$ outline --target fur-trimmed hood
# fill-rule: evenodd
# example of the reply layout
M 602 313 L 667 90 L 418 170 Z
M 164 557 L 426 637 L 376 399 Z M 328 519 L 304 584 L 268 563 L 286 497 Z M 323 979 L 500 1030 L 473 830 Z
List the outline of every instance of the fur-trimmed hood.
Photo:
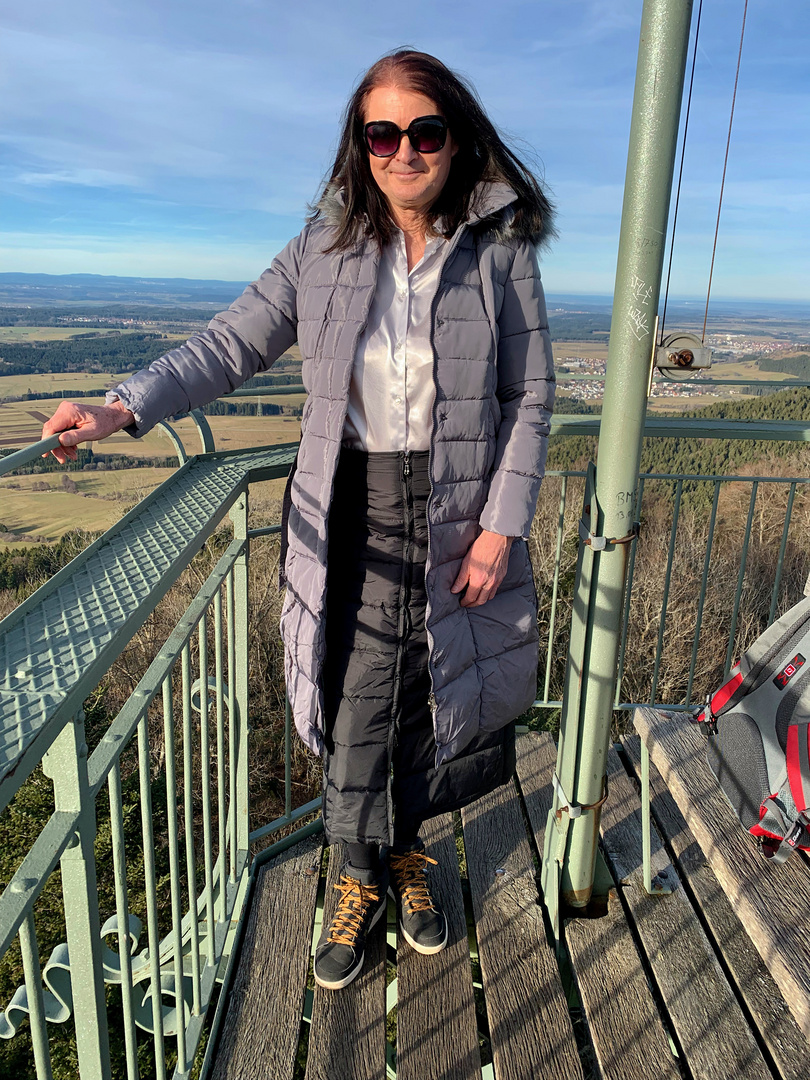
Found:
M 542 229 L 538 234 L 514 224 L 515 213 L 513 206 L 518 196 L 506 182 L 481 181 L 477 185 L 472 198 L 467 224 L 481 231 L 488 230 L 495 242 L 509 244 L 529 239 L 538 249 L 546 247 L 557 236 L 553 209 L 549 207 Z M 319 220 L 330 227 L 337 228 L 341 225 L 345 206 L 343 188 L 330 181 L 315 206 L 313 220 Z

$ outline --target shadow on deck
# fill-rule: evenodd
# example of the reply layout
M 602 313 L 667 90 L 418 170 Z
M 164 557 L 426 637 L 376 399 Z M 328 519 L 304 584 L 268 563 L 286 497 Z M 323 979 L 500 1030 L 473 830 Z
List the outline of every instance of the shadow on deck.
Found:
M 616 882 L 603 917 L 568 920 L 560 965 L 548 937 L 537 884 L 556 750 L 548 735 L 529 734 L 519 738 L 517 781 L 462 812 L 457 836 L 451 814 L 428 822 L 425 837 L 430 854 L 439 861 L 431 880 L 451 923 L 449 948 L 436 956 L 419 956 L 397 937 L 390 906 L 388 940 L 383 923 L 373 932 L 361 977 L 341 992 L 312 989 L 311 953 L 323 919 L 332 917 L 340 853 L 331 852 L 323 881 L 321 839 L 309 839 L 283 853 L 259 871 L 238 963 L 230 988 L 211 1074 L 216 1080 L 383 1080 L 395 1070 L 399 1080 L 528 1080 L 728 1078 L 799 1080 L 808 1075 L 808 1043 L 657 772 L 653 772 L 653 814 L 665 840 L 653 836 L 654 869 L 676 885 L 671 895 L 652 898 L 643 891 L 637 736 L 609 752 L 610 795 L 602 820 L 603 848 Z M 797 903 L 810 892 L 807 864 L 797 859 L 793 871 L 804 875 L 805 888 Z

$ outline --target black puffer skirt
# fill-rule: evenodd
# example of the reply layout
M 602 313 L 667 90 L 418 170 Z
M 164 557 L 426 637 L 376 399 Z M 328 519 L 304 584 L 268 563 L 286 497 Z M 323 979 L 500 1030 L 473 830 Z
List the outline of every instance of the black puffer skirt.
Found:
M 323 817 L 327 841 L 392 844 L 394 824 L 414 823 L 463 806 L 510 779 L 515 767 L 514 724 L 477 736 L 460 756 L 437 768 L 435 764 L 435 738 L 429 700 L 431 690 L 425 625 L 427 536 L 426 506 L 430 490 L 427 452 L 367 453 L 344 448 L 341 452 L 329 521 L 326 639 L 324 675 L 325 715 Z

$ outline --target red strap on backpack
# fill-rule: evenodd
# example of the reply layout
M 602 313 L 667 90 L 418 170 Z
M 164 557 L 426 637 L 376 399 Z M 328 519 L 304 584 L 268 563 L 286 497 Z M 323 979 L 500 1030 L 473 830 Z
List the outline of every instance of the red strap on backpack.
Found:
M 806 812 L 810 803 L 810 725 L 802 723 L 788 725 L 787 736 L 786 763 L 791 795 L 798 811 L 802 813 Z
M 727 704 L 743 681 L 743 674 L 739 671 L 714 694 L 707 703 L 703 710 L 694 717 L 694 722 L 713 724 L 717 715 Z

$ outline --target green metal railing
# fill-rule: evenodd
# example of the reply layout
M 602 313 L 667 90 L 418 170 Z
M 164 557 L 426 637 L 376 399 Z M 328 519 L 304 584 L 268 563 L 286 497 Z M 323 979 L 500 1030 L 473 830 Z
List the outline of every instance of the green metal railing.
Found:
M 709 686 L 698 679 L 700 657 L 717 656 L 718 642 L 701 640 L 704 612 L 711 590 L 710 572 L 717 562 L 718 547 L 725 546 L 726 575 L 720 587 L 728 604 L 716 629 L 723 629 L 720 645 L 722 664 L 711 665 L 718 679 L 726 678 L 737 656 L 755 635 L 798 599 L 796 580 L 784 583 L 785 558 L 792 552 L 795 561 L 806 563 L 804 537 L 810 480 L 806 477 L 657 473 L 645 473 L 639 477 L 638 504 L 641 523 L 638 540 L 631 547 L 621 626 L 614 709 L 625 713 L 643 705 L 684 712 L 703 700 Z M 555 481 L 559 484 L 553 559 L 547 607 L 541 611 L 547 627 L 547 644 L 541 667 L 536 708 L 551 710 L 562 708 L 562 699 L 551 696 L 552 683 L 561 689 L 564 663 L 560 637 L 567 635 L 572 596 L 561 593 L 561 579 L 573 572 L 585 473 L 581 471 L 547 472 L 545 494 Z M 651 589 L 657 599 L 655 632 L 647 635 L 643 657 L 647 690 L 630 698 L 622 694 L 628 650 L 635 646 L 633 611 L 639 588 Z M 755 517 L 766 499 L 770 503 L 769 518 L 782 523 L 767 545 L 768 580 L 762 574 L 762 544 L 755 542 L 758 554 L 755 594 L 743 611 Z M 645 521 L 645 493 L 660 511 L 662 500 L 668 508 L 668 520 L 659 522 L 655 538 L 650 538 Z M 723 522 L 722 537 L 717 532 L 723 493 L 735 492 L 732 518 Z M 677 666 L 679 678 L 668 678 L 669 696 L 662 700 L 660 689 L 663 667 Z M 677 636 L 689 644 L 686 652 L 679 646 L 676 656 L 668 642 L 674 619 L 678 619 Z M 681 602 L 688 593 L 688 604 L 679 603 L 674 612 L 671 597 L 675 575 Z M 688 557 L 681 553 L 682 533 L 688 529 L 691 545 Z M 699 510 L 683 508 L 685 497 L 699 495 Z M 694 554 L 696 521 L 700 529 L 698 558 Z M 801 503 L 804 513 L 801 521 L 794 520 L 794 509 Z M 547 498 L 545 514 L 550 519 L 553 510 Z M 661 565 L 660 556 L 664 543 L 667 556 Z M 740 628 L 741 613 L 746 615 L 746 627 Z
M 214 989 L 222 981 L 247 890 L 251 845 L 314 811 L 320 802 L 292 808 L 290 753 L 285 764 L 285 814 L 252 834 L 249 830 L 248 705 L 248 563 L 250 543 L 279 529 L 248 530 L 249 482 L 286 475 L 295 448 L 276 447 L 245 453 L 211 454 L 185 462 L 172 477 L 0 624 L 0 808 L 8 805 L 39 766 L 53 784 L 53 804 L 42 829 L 0 896 L 0 957 L 18 937 L 24 980 L 0 1016 L 0 1038 L 12 1039 L 27 1015 L 30 1023 L 33 1063 L 38 1077 L 53 1076 L 47 1024 L 72 1022 L 82 1080 L 111 1077 L 105 984 L 120 986 L 126 1078 L 140 1077 L 145 1048 L 135 1029 L 150 1033 L 147 1074 L 189 1077 Z M 119 712 L 92 748 L 82 704 L 226 514 L 230 514 L 233 538 Z M 36 930 L 37 905 L 57 868 L 61 875 L 64 940 L 42 965 Z M 111 865 L 99 866 L 96 855 L 97 819 L 110 822 Z M 3 473 L 32 461 L 56 440 L 48 440 L 2 460 Z M 113 910 L 99 911 L 99 884 L 112 877 Z M 141 896 L 147 935 L 132 908 L 132 895 Z M 133 867 L 132 816 L 141 816 Z
M 284 735 L 284 812 L 268 823 L 250 821 L 248 661 L 250 545 L 279 531 L 277 526 L 247 527 L 250 483 L 287 474 L 294 447 L 198 455 L 190 460 L 112 529 L 0 623 L 0 809 L 9 806 L 39 765 L 53 783 L 53 804 L 46 823 L 0 895 L 0 957 L 19 940 L 24 981 L 0 1015 L 0 1038 L 12 1039 L 28 1016 L 36 1077 L 51 1077 L 48 1024 L 73 1024 L 81 1080 L 111 1077 L 106 985 L 120 988 L 126 1077 L 187 1077 L 210 1064 L 213 1035 L 206 1056 L 200 1049 L 206 1021 L 215 1032 L 227 1000 L 235 938 L 249 903 L 256 868 L 276 852 L 320 828 L 317 799 L 295 807 L 292 796 L 292 738 L 288 707 Z M 649 473 L 639 482 L 640 538 L 632 544 L 623 612 L 615 706 L 619 715 L 640 701 L 683 710 L 706 691 L 706 655 L 721 674 L 745 637 L 792 602 L 809 509 L 806 478 Z M 541 603 L 542 632 L 549 644 L 540 669 L 538 706 L 558 709 L 568 637 L 584 473 L 573 470 L 549 474 L 532 536 Z M 89 731 L 82 704 L 220 522 L 230 515 L 232 538 L 118 713 L 98 737 Z M 42 965 L 36 922 L 43 891 L 59 869 L 65 936 Z M 557 417 L 553 431 L 581 433 L 597 433 L 599 418 Z M 758 535 L 760 505 L 776 500 L 782 528 L 772 535 Z M 810 440 L 810 426 L 771 424 L 765 434 L 772 439 Z M 101 865 L 94 849 L 99 819 L 110 823 L 111 860 Z M 2 472 L 32 461 L 48 447 L 43 443 L 2 461 Z M 721 598 L 723 640 L 704 641 L 702 625 L 715 625 Z M 642 602 L 658 621 L 640 637 L 636 617 Z M 112 901 L 100 910 L 99 885 L 110 881 Z M 250 851 L 283 831 L 287 835 L 255 856 Z M 715 581 L 717 565 L 734 567 L 734 577 Z M 692 421 L 691 436 L 707 437 L 699 422 Z M 679 678 L 669 675 L 676 658 Z

